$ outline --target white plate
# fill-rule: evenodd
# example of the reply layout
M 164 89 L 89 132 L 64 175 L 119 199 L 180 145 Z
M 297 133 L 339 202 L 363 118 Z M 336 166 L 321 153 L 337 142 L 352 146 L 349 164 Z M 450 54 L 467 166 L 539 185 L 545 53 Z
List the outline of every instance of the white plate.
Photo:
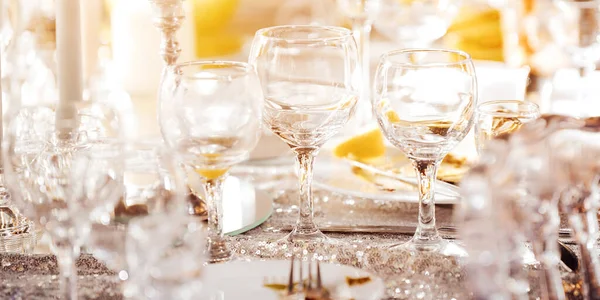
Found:
M 280 299 L 278 293 L 264 286 L 264 281 L 267 277 L 274 283 L 286 284 L 290 267 L 290 261 L 274 260 L 271 261 L 235 262 L 223 264 L 212 264 L 205 267 L 202 296 L 198 299 L 237 300 L 241 299 L 274 300 Z M 367 272 L 347 266 L 341 266 L 329 264 L 321 264 L 321 272 L 324 285 L 331 291 L 343 291 L 348 293 L 346 299 L 367 300 L 381 299 L 384 292 L 384 285 L 381 279 L 373 276 Z M 362 277 L 369 276 L 372 280 L 368 283 L 352 287 L 348 287 L 345 282 L 345 276 L 356 277 Z M 304 273 L 307 277 L 306 269 L 308 265 L 306 263 Z M 299 266 L 297 261 L 295 267 Z
M 335 193 L 352 197 L 380 200 L 385 200 L 418 203 L 419 198 L 416 186 L 411 187 L 396 180 L 391 178 L 386 186 L 399 186 L 395 191 L 386 191 L 352 173 L 350 164 L 341 159 L 334 158 L 328 155 L 321 155 L 316 161 L 314 169 L 314 185 L 318 188 Z M 436 185 L 435 204 L 457 204 L 460 200 L 460 193 L 457 187 L 441 181 L 437 180 Z M 444 194 L 440 193 L 440 189 L 444 189 Z

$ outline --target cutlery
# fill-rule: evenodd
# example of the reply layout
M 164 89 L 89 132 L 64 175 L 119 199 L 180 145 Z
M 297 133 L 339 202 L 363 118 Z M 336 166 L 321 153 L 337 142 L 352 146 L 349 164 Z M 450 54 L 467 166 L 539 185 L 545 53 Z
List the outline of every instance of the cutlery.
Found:
M 339 233 L 377 233 L 400 234 L 405 234 L 410 235 L 414 234 L 416 227 L 415 225 L 348 225 L 326 224 L 318 224 L 319 229 L 324 232 Z M 441 226 L 437 228 L 440 234 L 447 236 L 451 239 L 456 239 L 458 234 L 457 228 L 452 226 Z M 571 229 L 559 229 L 559 236 L 563 243 L 571 243 L 572 233 Z M 290 225 L 287 225 L 277 230 L 286 231 L 290 231 L 294 228 Z
M 288 278 L 288 282 L 285 289 L 286 294 L 284 299 L 295 299 L 332 300 L 328 291 L 323 286 L 320 266 L 320 262 L 316 260 L 316 272 L 313 276 L 313 261 L 308 262 L 308 279 L 303 279 L 303 261 L 298 259 L 299 267 L 299 284 L 296 284 L 294 276 L 295 273 L 294 268 L 295 256 L 292 254 L 290 270 Z
M 359 168 L 363 170 L 371 173 L 370 175 L 373 183 L 377 184 L 377 180 L 376 176 L 381 176 L 385 178 L 393 179 L 412 186 L 417 187 L 418 183 L 416 178 L 402 176 L 391 171 L 386 170 L 382 170 L 376 167 L 357 161 L 349 159 L 343 159 L 352 166 Z M 457 203 L 461 198 L 459 188 L 456 186 L 436 179 L 436 195 L 438 196 L 447 197 L 456 201 Z

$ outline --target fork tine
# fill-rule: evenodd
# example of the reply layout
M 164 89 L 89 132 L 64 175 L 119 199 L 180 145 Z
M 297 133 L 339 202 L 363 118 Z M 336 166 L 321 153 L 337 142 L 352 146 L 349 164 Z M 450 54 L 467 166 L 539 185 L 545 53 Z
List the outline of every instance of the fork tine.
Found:
M 304 290 L 305 286 L 304 287 L 303 274 L 303 263 L 301 259 L 299 259 L 299 286 L 301 290 Z
M 288 294 L 292 294 L 294 290 L 294 257 L 292 254 L 291 260 L 291 264 L 290 271 L 289 275 L 288 282 L 287 290 Z

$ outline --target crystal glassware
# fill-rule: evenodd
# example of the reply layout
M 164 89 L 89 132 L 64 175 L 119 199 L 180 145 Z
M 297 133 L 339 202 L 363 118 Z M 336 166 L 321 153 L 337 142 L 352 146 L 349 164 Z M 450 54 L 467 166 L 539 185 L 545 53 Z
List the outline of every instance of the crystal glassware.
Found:
M 78 194 L 88 195 L 90 201 L 80 201 L 82 205 L 88 203 L 93 208 L 88 216 L 92 224 L 92 230 L 87 245 L 94 255 L 104 262 L 110 268 L 119 273 L 119 278 L 124 280 L 132 276 L 126 258 L 127 253 L 125 248 L 129 223 L 140 218 L 171 215 L 178 213 L 185 217 L 186 208 L 184 201 L 176 201 L 180 195 L 184 175 L 179 165 L 179 161 L 158 143 L 130 141 L 118 147 L 103 145 L 94 145 L 95 151 L 86 151 L 80 154 L 75 160 L 75 164 L 80 170 L 82 178 L 88 178 L 88 184 L 92 189 L 103 184 L 103 178 L 111 177 L 116 171 L 120 178 L 121 186 L 115 186 L 113 190 L 106 189 L 107 194 L 101 200 L 102 193 L 84 193 L 82 189 Z M 106 201 L 107 196 L 117 201 Z
M 163 74 L 160 90 L 159 109 L 159 118 L 162 135 L 167 144 L 181 156 L 183 164 L 194 171 L 201 179 L 208 209 L 210 262 L 220 262 L 231 259 L 231 253 L 223 237 L 222 219 L 223 215 L 222 201 L 223 183 L 231 167 L 247 159 L 260 138 L 262 123 L 263 93 L 254 67 L 247 63 L 222 61 L 203 61 L 178 64 L 168 67 Z
M 343 28 L 322 26 L 300 25 L 296 26 L 280 26 L 262 29 L 257 32 L 252 44 L 249 60 L 256 68 L 260 78 L 265 99 L 265 105 L 263 117 L 266 125 L 292 149 L 296 156 L 297 173 L 299 178 L 300 196 L 299 217 L 295 228 L 285 240 L 295 242 L 324 242 L 324 237 L 313 221 L 312 175 L 314 160 L 321 146 L 340 131 L 350 119 L 354 112 L 360 93 L 360 64 L 355 42 L 351 31 Z
M 179 211 L 175 213 L 137 219 L 131 222 L 128 231 L 126 244 L 127 256 L 127 261 L 132 271 L 131 276 L 126 283 L 125 292 L 126 297 L 132 295 L 139 296 L 140 294 L 153 299 L 195 299 L 203 287 L 202 282 L 203 268 L 205 263 L 206 245 L 206 238 L 204 225 L 194 221 L 185 223 L 194 216 L 183 216 Z M 157 238 L 172 242 L 170 245 L 155 247 L 155 242 Z M 147 251 L 153 247 L 153 251 Z
M 53 251 L 57 257 L 60 272 L 61 294 L 61 299 L 77 299 L 77 272 L 75 266 L 75 261 L 79 254 L 80 242 L 78 231 L 70 217 L 69 204 L 72 184 L 70 174 L 70 166 L 72 154 L 85 144 L 85 134 L 80 132 L 66 133 L 52 131 L 43 135 L 42 139 L 29 135 L 21 135 L 16 131 L 10 130 L 4 148 L 6 182 L 11 194 L 22 208 L 21 210 L 26 216 L 42 225 L 45 230 L 49 233 L 52 241 Z M 18 115 L 14 121 L 20 121 Z
M 172 65 L 176 63 L 181 53 L 181 49 L 177 40 L 177 32 L 181 27 L 185 18 L 185 14 L 183 4 L 183 0 L 149 0 L 155 15 L 154 19 L 155 27 L 161 32 L 161 40 L 160 53 L 165 65 Z M 114 30 L 119 30 L 115 28 Z
M 385 136 L 393 145 L 403 151 L 412 162 L 417 173 L 419 197 L 419 208 L 418 225 L 414 236 L 408 243 L 398 246 L 404 250 L 413 251 L 435 251 L 447 256 L 461 255 L 465 252 L 457 246 L 442 239 L 438 233 L 435 222 L 435 180 L 438 166 L 446 154 L 462 141 L 472 127 L 477 99 L 477 87 L 474 66 L 469 55 L 461 51 L 428 49 L 408 49 L 389 52 L 381 56 L 375 78 L 374 112 Z
M 446 34 L 448 28 L 456 15 L 461 5 L 462 0 L 453 0 L 449 1 L 439 0 L 409 1 L 383 0 L 381 4 L 380 13 L 377 17 L 374 23 L 375 28 L 383 35 L 401 44 L 403 48 L 416 47 L 430 47 L 434 42 L 442 37 Z
M 486 102 L 479 104 L 476 111 L 475 132 L 475 143 L 477 150 L 480 154 L 489 140 L 503 134 L 508 134 L 518 129 L 524 124 L 540 117 L 540 110 L 537 104 L 528 101 L 510 100 L 499 100 Z
M 580 77 L 580 84 L 577 88 L 576 99 L 579 102 L 587 101 L 586 91 L 592 83 L 586 82 L 588 77 L 596 68 L 596 64 L 600 58 L 600 45 L 599 41 L 600 31 L 600 25 L 599 6 L 597 1 L 593 0 L 555 0 L 554 4 L 558 8 L 559 12 L 552 17 L 549 26 L 550 35 L 555 44 L 564 50 L 570 58 L 572 65 L 579 69 Z M 589 107 L 583 103 L 576 103 L 584 107 Z M 586 110 L 580 110 L 582 114 L 587 114 Z
M 364 125 L 372 120 L 371 105 L 372 90 L 371 89 L 371 75 L 370 36 L 374 20 L 378 17 L 384 2 L 389 0 L 336 0 L 338 7 L 343 15 L 349 19 L 352 25 L 353 34 L 358 46 L 358 52 L 360 57 L 361 67 L 361 76 L 362 88 L 360 96 L 360 100 L 355 118 L 357 120 L 350 130 L 354 130 L 360 128 Z

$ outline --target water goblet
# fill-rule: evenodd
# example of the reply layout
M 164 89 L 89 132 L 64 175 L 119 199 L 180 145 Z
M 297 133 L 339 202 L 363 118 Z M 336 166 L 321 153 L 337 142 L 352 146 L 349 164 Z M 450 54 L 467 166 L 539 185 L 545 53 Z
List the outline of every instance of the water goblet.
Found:
M 475 126 L 475 142 L 478 153 L 481 154 L 488 140 L 503 134 L 508 134 L 518 129 L 524 124 L 534 120 L 540 117 L 540 110 L 537 104 L 528 101 L 510 100 L 499 100 L 497 101 L 491 101 L 482 103 L 477 106 Z
M 436 228 L 435 219 L 435 178 L 440 161 L 464 138 L 472 127 L 477 97 L 477 87 L 474 67 L 469 55 L 461 51 L 428 49 L 408 49 L 388 52 L 381 57 L 375 77 L 375 86 L 374 111 L 380 126 L 386 138 L 412 161 L 417 174 L 419 197 L 419 209 L 418 224 L 414 237 L 408 242 L 397 248 L 412 252 L 427 251 L 435 252 L 449 256 L 462 256 L 465 252 L 460 247 L 441 238 Z
M 168 146 L 179 154 L 184 165 L 193 170 L 200 177 L 203 184 L 205 198 L 208 209 L 209 235 L 209 262 L 220 262 L 230 260 L 232 255 L 224 240 L 222 221 L 223 214 L 222 203 L 223 183 L 231 167 L 247 159 L 251 150 L 256 146 L 261 134 L 263 95 L 256 71 L 250 64 L 239 62 L 217 61 L 203 61 L 177 64 L 166 68 L 161 81 L 159 104 L 159 119 L 162 135 Z
M 360 94 L 360 64 L 355 42 L 351 31 L 343 28 L 322 26 L 300 25 L 296 26 L 280 26 L 262 29 L 257 32 L 253 41 L 249 58 L 249 62 L 255 66 L 260 78 L 265 99 L 264 121 L 271 131 L 285 142 L 296 155 L 296 165 L 300 189 L 299 217 L 295 228 L 284 240 L 291 242 L 322 243 L 327 240 L 313 221 L 313 208 L 312 181 L 314 160 L 321 146 L 340 131 L 350 119 L 354 112 Z

